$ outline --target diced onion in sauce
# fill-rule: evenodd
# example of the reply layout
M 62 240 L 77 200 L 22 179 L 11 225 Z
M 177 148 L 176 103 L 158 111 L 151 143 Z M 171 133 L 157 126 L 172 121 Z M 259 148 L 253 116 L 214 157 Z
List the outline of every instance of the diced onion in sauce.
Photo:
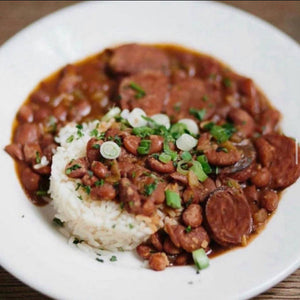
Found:
M 113 118 L 119 115 L 121 111 L 122 110 L 118 107 L 114 107 L 112 108 L 103 116 L 101 120 L 105 122 L 108 121 Z
M 191 136 L 191 135 L 184 133 L 176 140 L 176 145 L 178 149 L 185 151 L 189 151 L 191 150 L 197 145 L 198 141 L 198 140 Z
M 100 148 L 100 152 L 103 157 L 107 159 L 114 159 L 118 158 L 121 152 L 121 149 L 115 142 L 111 141 L 107 141 L 102 144 Z
M 199 133 L 199 129 L 197 124 L 194 120 L 187 118 L 183 119 L 182 119 L 177 122 L 180 123 L 187 125 L 186 126 L 188 131 L 193 134 L 196 135 Z
M 159 125 L 163 125 L 164 126 L 168 129 L 170 128 L 170 120 L 168 116 L 164 114 L 156 114 L 152 116 L 151 115 L 151 119 L 156 123 Z
M 147 124 L 147 120 L 144 119 L 143 116 L 146 117 L 146 114 L 142 109 L 138 108 L 134 108 L 131 112 L 128 117 L 128 121 L 131 126 L 135 128 L 135 127 L 139 127 L 146 126 Z

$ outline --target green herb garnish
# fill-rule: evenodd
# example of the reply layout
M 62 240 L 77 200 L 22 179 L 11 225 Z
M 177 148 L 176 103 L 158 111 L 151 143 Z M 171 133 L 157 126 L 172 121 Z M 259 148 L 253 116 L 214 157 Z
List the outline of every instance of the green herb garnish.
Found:
M 138 99 L 139 99 L 145 96 L 146 94 L 142 87 L 137 84 L 133 82 L 132 81 L 129 85 L 129 87 L 135 91 L 136 91 L 135 98 Z
M 41 162 L 40 152 L 38 151 L 36 151 L 35 156 L 36 154 L 35 160 L 37 164 L 40 164 Z
M 66 141 L 67 143 L 71 143 L 74 139 L 74 135 L 72 135 L 68 137 Z
M 190 108 L 189 111 L 189 113 L 195 117 L 199 120 L 201 121 L 203 120 L 206 113 L 206 110 L 205 109 L 201 109 L 199 110 L 194 108 Z
M 148 154 L 151 146 L 151 141 L 149 140 L 141 140 L 139 147 L 137 148 L 137 152 L 142 155 Z
M 53 217 L 53 223 L 61 227 L 65 226 L 64 225 L 64 222 L 59 219 L 60 218 L 55 217 L 54 219 Z
M 144 193 L 146 196 L 150 196 L 154 191 L 157 187 L 157 182 L 155 182 L 144 186 Z

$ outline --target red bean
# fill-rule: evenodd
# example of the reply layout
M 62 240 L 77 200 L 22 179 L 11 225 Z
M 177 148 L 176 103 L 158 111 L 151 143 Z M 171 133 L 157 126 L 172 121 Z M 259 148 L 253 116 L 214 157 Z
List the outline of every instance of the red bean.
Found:
M 91 138 L 88 142 L 87 144 L 86 151 L 87 158 L 90 163 L 94 162 L 92 161 L 97 161 L 101 159 L 100 148 L 103 143 L 103 140 L 98 140 L 95 138 Z
M 256 186 L 262 188 L 260 187 L 265 187 L 269 184 L 271 179 L 271 175 L 270 171 L 266 168 L 261 168 L 263 169 L 258 170 L 251 178 L 252 183 Z
M 95 184 L 98 180 L 98 178 L 94 176 L 90 176 L 89 174 L 85 174 L 82 179 L 82 183 L 87 186 L 90 186 L 91 187 L 95 185 Z
M 171 161 L 167 163 L 163 163 L 157 160 L 153 157 L 148 157 L 147 162 L 147 163 L 152 170 L 161 173 L 171 173 L 175 171 L 175 168 L 172 161 Z
M 140 212 L 141 206 L 141 199 L 139 194 L 138 193 L 136 186 L 131 183 L 128 178 L 123 178 L 120 180 L 119 189 L 119 194 L 120 198 L 125 204 L 127 211 L 132 213 L 137 214 Z
M 185 252 L 186 253 L 179 254 L 176 258 L 174 262 L 174 265 L 181 266 L 181 265 L 185 265 L 189 264 L 189 260 L 191 259 L 190 254 Z
M 206 155 L 209 163 L 213 165 L 221 166 L 225 166 L 232 165 L 239 161 L 241 159 L 241 155 L 239 151 L 235 150 L 232 150 L 228 152 L 218 151 L 211 148 L 205 152 Z
M 150 136 L 151 144 L 149 151 L 149 154 L 161 152 L 163 148 L 163 146 L 164 138 L 162 136 L 152 135 Z
M 53 109 L 53 114 L 56 119 L 63 122 L 66 121 L 67 115 L 67 109 L 64 104 L 60 104 Z
M 106 166 L 102 163 L 98 161 L 93 161 L 92 166 L 91 164 L 91 169 L 98 178 L 103 179 L 107 177 L 109 173 L 109 172 Z
M 156 233 L 155 233 L 150 236 L 150 240 L 152 244 L 156 249 L 156 250 L 161 251 L 163 250 L 163 246 L 161 238 L 158 233 L 157 231 Z
M 24 158 L 22 150 L 22 146 L 19 144 L 13 144 L 15 143 L 8 145 L 5 147 L 5 151 L 13 158 L 19 160 L 23 160 Z
M 32 143 L 37 141 L 39 136 L 39 133 L 38 128 L 36 124 L 25 123 L 19 126 L 18 125 L 14 138 L 14 142 L 17 143 L 24 145 L 26 143 Z
M 40 179 L 41 179 L 40 175 L 39 175 L 34 172 L 28 167 L 24 169 L 23 169 L 21 173 L 21 181 L 25 188 L 26 189 L 30 191 L 34 191 L 38 190 L 39 186 Z
M 126 149 L 126 150 L 135 155 L 138 155 L 137 149 L 139 146 L 141 139 L 142 138 L 135 136 L 132 135 L 125 137 L 123 142 Z
M 147 245 L 142 244 L 138 246 L 137 246 L 136 250 L 139 256 L 143 258 L 144 259 L 149 259 L 153 251 L 153 248 Z
M 253 214 L 253 221 L 256 226 L 263 224 L 267 219 L 268 218 L 268 214 L 266 210 L 267 209 L 262 208 L 261 209 L 257 211 L 257 212 Z
M 43 90 L 40 89 L 36 91 L 30 96 L 30 99 L 34 102 L 44 104 L 42 103 L 46 103 L 49 102 L 50 98 L 50 96 Z
M 22 122 L 26 122 L 29 123 L 33 121 L 33 113 L 32 108 L 28 105 L 23 105 L 19 110 L 17 116 L 18 120 Z
M 40 107 L 35 111 L 34 112 L 34 121 L 37 122 L 41 122 L 47 118 L 52 114 L 52 112 L 49 108 L 41 106 L 42 107 Z
M 200 205 L 196 204 L 190 204 L 187 209 L 186 208 L 182 215 L 183 222 L 184 222 L 186 226 L 197 227 L 201 225 L 203 219 L 202 214 L 202 209 Z
M 31 164 L 34 165 L 39 163 L 42 156 L 42 153 L 40 145 L 37 143 L 26 143 L 23 148 L 24 156 L 26 162 Z
M 242 134 L 246 137 L 250 137 L 254 133 L 255 127 L 255 123 L 252 117 L 244 110 L 237 108 L 233 108 L 229 113 L 229 117 L 233 122 Z
M 156 271 L 161 271 L 165 269 L 169 264 L 169 262 L 167 257 L 165 253 L 155 253 L 151 255 L 149 259 L 149 264 L 150 268 Z
M 116 196 L 116 192 L 114 188 L 111 184 L 105 183 L 103 185 L 94 187 L 91 190 L 91 195 L 92 199 L 97 200 L 113 200 Z
M 67 165 L 65 169 L 66 175 L 71 178 L 82 178 L 87 172 L 88 168 L 88 164 L 87 159 L 83 157 L 72 161 L 68 164 Z
M 274 191 L 270 190 L 263 190 L 260 196 L 260 202 L 261 206 L 267 210 L 268 212 L 272 212 L 276 210 L 278 206 L 279 200 L 278 194 Z

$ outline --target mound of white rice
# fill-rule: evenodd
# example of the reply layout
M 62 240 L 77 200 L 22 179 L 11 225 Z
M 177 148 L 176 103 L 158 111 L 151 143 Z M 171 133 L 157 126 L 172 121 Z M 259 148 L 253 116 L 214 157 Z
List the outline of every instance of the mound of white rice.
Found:
M 120 249 L 129 250 L 133 249 L 142 242 L 149 238 L 149 236 L 163 226 L 162 221 L 162 215 L 159 211 L 155 216 L 151 218 L 143 216 L 135 216 L 121 209 L 119 205 L 113 201 L 94 201 L 81 189 L 76 190 L 78 180 L 70 179 L 65 173 L 65 166 L 72 160 L 86 155 L 86 144 L 91 137 L 90 132 L 97 127 L 100 132 L 106 131 L 112 124 L 113 120 L 108 122 L 100 122 L 96 121 L 84 124 L 80 131 L 83 135 L 80 138 L 75 124 L 70 124 L 61 129 L 57 138 L 57 141 L 60 145 L 53 157 L 52 168 L 50 182 L 50 192 L 57 218 L 64 222 L 64 230 L 70 237 L 77 238 L 94 247 L 114 251 Z M 73 135 L 73 142 L 67 139 Z

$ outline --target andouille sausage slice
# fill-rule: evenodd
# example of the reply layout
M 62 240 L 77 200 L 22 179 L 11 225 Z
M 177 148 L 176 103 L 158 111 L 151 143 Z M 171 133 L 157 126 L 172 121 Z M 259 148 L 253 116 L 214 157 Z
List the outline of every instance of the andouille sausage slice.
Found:
M 282 135 L 276 134 L 269 134 L 263 136 L 258 139 L 256 143 L 259 157 L 260 157 L 262 164 L 268 168 L 271 174 L 271 180 L 269 186 L 274 189 L 286 188 L 292 184 L 297 180 L 300 175 L 300 151 L 299 147 L 294 140 L 288 137 Z M 298 158 L 296 155 L 296 147 L 298 147 Z M 264 145 L 263 147 L 260 145 Z
M 211 117 L 215 111 L 215 108 L 217 99 L 217 95 L 215 95 L 215 92 L 211 91 L 202 80 L 193 78 L 189 78 L 173 86 L 170 92 L 169 98 L 168 102 L 166 106 L 166 111 L 169 116 L 173 116 L 175 121 L 185 117 L 191 118 L 190 112 L 190 108 L 201 109 L 205 109 L 204 119 L 207 119 Z
M 252 226 L 252 220 L 250 208 L 246 199 L 242 192 L 229 188 L 217 190 L 209 197 L 205 211 L 207 222 L 212 233 L 213 239 L 218 243 L 224 246 L 236 245 L 242 243 L 242 237 L 250 234 Z
M 166 96 L 168 88 L 168 81 L 167 77 L 160 72 L 154 71 L 145 71 L 131 76 L 123 79 L 120 85 L 119 89 L 119 93 L 121 98 L 120 103 L 122 109 L 127 109 L 131 110 L 138 107 L 144 110 L 147 115 L 152 115 L 161 112 Z M 139 92 L 136 88 L 137 85 L 144 92 Z
M 134 74 L 146 70 L 155 70 L 165 72 L 167 72 L 169 65 L 169 60 L 166 54 L 161 50 L 151 46 L 142 45 L 134 44 L 126 44 L 114 49 L 113 54 L 110 60 L 109 64 L 111 69 L 116 73 L 129 74 Z

